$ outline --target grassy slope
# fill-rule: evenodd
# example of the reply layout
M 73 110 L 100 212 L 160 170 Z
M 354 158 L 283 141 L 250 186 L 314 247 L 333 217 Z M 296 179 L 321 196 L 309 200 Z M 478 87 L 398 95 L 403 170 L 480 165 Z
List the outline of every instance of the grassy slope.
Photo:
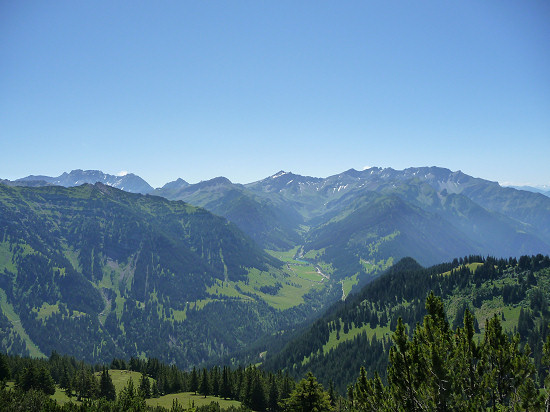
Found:
M 192 406 L 199 406 L 208 405 L 212 402 L 220 403 L 220 407 L 225 408 L 232 406 L 238 407 L 242 404 L 238 401 L 232 400 L 225 400 L 217 397 L 211 396 L 204 397 L 190 392 L 183 392 L 179 393 L 165 395 L 158 398 L 151 398 L 146 400 L 147 406 L 160 406 L 168 409 L 172 408 L 174 399 L 185 408 Z M 141 374 L 137 372 L 125 370 L 108 370 L 118 395 L 123 388 L 127 385 L 129 379 L 133 380 L 136 389 L 141 378 Z M 74 398 L 69 398 L 63 389 L 56 387 L 56 393 L 50 397 L 60 404 L 71 402 L 77 404 L 81 404 Z M 8 387 L 13 387 L 15 382 L 8 382 Z M 97 371 L 96 376 L 99 377 L 101 373 Z M 153 378 L 149 378 L 152 383 Z
M 196 407 L 201 406 L 208 405 L 212 402 L 218 402 L 221 408 L 228 408 L 229 406 L 240 407 L 241 403 L 239 401 L 231 400 L 225 400 L 221 398 L 210 396 L 205 397 L 191 392 L 183 392 L 185 393 L 170 394 L 155 398 L 147 399 L 146 402 L 148 406 L 160 406 L 168 409 L 172 408 L 174 400 L 177 400 L 178 404 L 186 408 L 194 406 Z
M 6 292 L 2 289 L 0 289 L 0 307 L 3 313 L 8 319 L 12 324 L 14 329 L 25 342 L 29 351 L 30 356 L 35 357 L 40 357 L 45 358 L 46 356 L 32 341 L 26 332 L 22 325 L 19 317 L 14 310 L 13 306 L 7 301 Z
M 509 332 L 514 332 L 518 325 L 519 314 L 521 308 L 527 309 L 529 305 L 528 297 L 517 304 L 505 304 L 501 295 L 484 301 L 480 308 L 475 308 L 471 305 L 472 299 L 472 295 L 470 290 L 465 291 L 456 293 L 444 301 L 449 321 L 452 322 L 461 303 L 465 301 L 469 303 L 474 315 L 478 322 L 481 333 L 476 335 L 481 338 L 485 326 L 486 320 L 497 314 L 501 319 L 503 329 Z M 378 340 L 384 336 L 390 338 L 392 333 L 390 329 L 389 322 L 385 325 L 372 328 L 368 324 L 358 327 L 353 326 L 349 329 L 348 333 L 344 333 L 342 328 L 337 335 L 336 329 L 331 331 L 329 339 L 323 346 L 322 350 L 325 355 L 331 350 L 335 349 L 341 344 L 347 341 L 353 340 L 355 337 L 364 332 L 370 340 L 375 334 Z M 505 276 L 495 281 L 482 283 L 481 288 L 497 287 L 501 287 L 506 284 L 512 284 L 517 283 L 514 277 Z M 472 273 L 484 263 L 473 263 L 466 265 Z M 550 279 L 546 279 L 539 275 L 539 282 L 550 282 Z M 450 271 L 439 274 L 439 276 L 448 276 Z M 311 355 L 304 358 L 303 364 L 307 363 Z M 407 306 L 409 302 L 404 302 L 399 305 Z

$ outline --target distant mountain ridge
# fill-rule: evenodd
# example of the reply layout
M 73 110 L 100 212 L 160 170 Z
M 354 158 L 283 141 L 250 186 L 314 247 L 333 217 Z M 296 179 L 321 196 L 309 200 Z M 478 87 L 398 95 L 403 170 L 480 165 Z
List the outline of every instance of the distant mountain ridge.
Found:
M 172 200 L 181 200 L 204 208 L 233 222 L 263 248 L 281 250 L 300 246 L 303 254 L 309 251 L 318 257 L 322 254 L 332 261 L 339 254 L 341 273 L 361 269 L 361 261 L 379 261 L 411 255 L 424 265 L 434 264 L 457 255 L 476 254 L 502 256 L 550 252 L 550 198 L 541 194 L 501 186 L 497 183 L 440 167 L 413 167 L 402 170 L 374 167 L 360 171 L 352 169 L 324 178 L 299 175 L 282 170 L 264 179 L 246 184 L 236 184 L 221 176 L 194 184 L 179 179 L 154 190 L 149 185 L 131 186 L 126 179 L 131 178 L 143 180 L 134 175 L 118 176 L 106 175 L 98 171 L 74 171 L 55 178 L 32 176 L 11 183 L 17 184 L 36 185 L 36 179 L 41 179 L 49 184 L 74 185 L 84 181 L 100 180 L 115 187 L 162 196 Z M 378 223 L 385 219 L 383 208 L 377 211 L 381 205 L 392 203 L 391 196 L 398 196 L 402 201 L 401 210 L 417 211 L 401 221 L 401 226 L 391 223 L 385 226 Z M 331 239 L 331 232 L 345 233 L 345 239 Z M 423 219 L 426 231 L 411 230 Z M 377 193 L 380 201 L 374 201 L 370 193 Z M 345 231 L 335 229 L 343 224 L 348 225 Z M 441 236 L 428 236 L 431 229 Z M 344 260 L 356 263 L 342 266 Z M 449 245 L 443 249 L 437 245 Z M 388 198 L 383 202 L 379 196 Z M 371 219 L 370 225 L 365 219 Z
M 40 182 L 44 182 L 44 185 L 51 185 L 69 187 L 79 186 L 88 183 L 88 184 L 101 183 L 110 186 L 132 193 L 139 193 L 144 194 L 151 193 L 154 189 L 144 179 L 134 174 L 130 173 L 119 176 L 106 174 L 98 170 L 86 170 L 76 169 L 68 173 L 66 172 L 57 177 L 52 177 L 40 175 L 32 175 L 16 180 L 14 184 L 41 186 Z
M 550 186 L 547 185 L 539 186 L 517 185 L 507 185 L 504 187 L 509 187 L 518 190 L 522 190 L 536 193 L 540 193 L 546 196 L 550 196 Z
M 84 337 L 86 343 L 77 355 L 89 360 L 103 360 L 122 355 L 163 357 L 184 366 L 234 354 L 266 333 L 279 333 L 312 316 L 329 301 L 344 299 L 400 259 L 410 256 L 425 267 L 459 256 L 487 256 L 504 257 L 550 253 L 550 199 L 542 194 L 502 187 L 497 183 L 438 167 L 423 167 L 401 170 L 372 168 L 360 171 L 352 169 L 323 179 L 281 171 L 259 181 L 241 185 L 221 176 L 194 184 L 179 179 L 153 191 L 150 186 L 131 186 L 129 182 L 143 183 L 137 175 L 113 176 L 97 171 L 73 171 L 54 178 L 34 176 L 0 184 L 0 303 L 12 308 L 3 315 L 17 314 L 16 318 L 0 317 L 0 326 L 8 325 L 7 339 L 0 339 L 0 347 L 10 348 L 36 345 L 39 351 L 64 350 Z M 147 195 L 127 193 L 131 190 L 147 190 Z M 23 324 L 26 335 L 11 324 Z M 86 180 L 104 182 L 76 186 Z M 162 335 L 162 346 L 156 341 Z
M 264 199 L 260 198 L 240 184 L 235 184 L 225 177 L 218 177 L 191 185 L 181 179 L 169 183 L 162 188 L 154 190 L 153 194 L 165 197 L 171 200 L 181 200 L 197 206 L 203 207 L 213 213 L 224 217 L 233 222 L 261 246 L 270 249 L 288 249 L 300 242 L 300 238 L 295 229 L 302 220 L 300 215 L 293 210 L 280 205 L 276 206 L 271 199 Z

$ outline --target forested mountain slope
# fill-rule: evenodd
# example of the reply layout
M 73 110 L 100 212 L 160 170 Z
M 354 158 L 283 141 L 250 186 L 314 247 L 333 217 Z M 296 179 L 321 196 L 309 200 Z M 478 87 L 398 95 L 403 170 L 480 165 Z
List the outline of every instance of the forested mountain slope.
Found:
M 429 265 L 458 256 L 474 254 L 498 256 L 518 256 L 522 254 L 550 253 L 550 198 L 539 194 L 500 186 L 496 183 L 439 167 L 413 167 L 402 170 L 374 167 L 361 171 L 352 169 L 324 178 L 305 176 L 283 171 L 256 182 L 240 185 L 220 177 L 190 185 L 181 178 L 153 192 L 171 200 L 183 200 L 195 206 L 200 206 L 231 221 L 263 248 L 281 251 L 298 248 L 297 257 L 306 257 L 310 262 L 321 265 L 339 279 L 346 279 L 350 282 L 367 282 L 374 270 L 385 267 L 402 257 L 411 256 L 424 265 Z M 139 189 L 134 184 L 141 179 L 134 175 L 112 176 L 96 171 L 76 170 L 58 177 L 30 176 L 8 184 L 37 185 L 36 179 L 45 179 L 48 183 L 69 186 L 85 182 L 99 181 L 132 191 L 150 192 L 149 188 Z M 383 204 L 394 204 L 389 209 Z
M 190 185 L 182 180 L 170 183 L 160 189 L 156 189 L 154 193 L 172 200 L 182 200 L 193 205 L 203 207 L 213 213 L 224 217 L 235 224 L 260 245 L 266 249 L 287 250 L 300 243 L 301 239 L 298 233 L 299 226 L 303 221 L 300 215 L 291 208 L 283 205 L 276 206 L 272 199 L 261 199 L 241 185 L 234 184 L 224 177 L 218 177 L 210 180 Z
M 77 356 L 89 361 L 106 361 L 116 356 L 154 356 L 183 367 L 242 348 L 264 333 L 279 330 L 311 316 L 319 308 L 324 287 L 292 276 L 283 269 L 282 263 L 262 250 L 233 224 L 200 208 L 181 202 L 172 202 L 160 197 L 132 194 L 100 184 L 68 188 L 51 186 L 37 188 L 0 186 L 0 300 L 2 311 L 0 318 L 2 348 L 13 353 L 49 354 L 52 350 Z
M 411 258 L 403 259 L 355 295 L 329 309 L 325 316 L 314 322 L 310 328 L 290 342 L 283 348 L 267 354 L 264 366 L 268 369 L 285 369 L 295 376 L 301 376 L 307 371 L 311 371 L 326 385 L 331 379 L 342 394 L 355 379 L 358 366 L 364 366 L 371 375 L 375 370 L 385 379 L 389 348 L 392 344 L 390 331 L 395 331 L 399 316 L 411 330 L 426 315 L 425 302 L 426 296 L 432 291 L 444 299 L 447 317 L 453 328 L 462 325 L 465 310 L 469 309 L 474 316 L 476 331 L 483 332 L 487 320 L 496 315 L 501 319 L 504 329 L 511 333 L 519 332 L 522 344 L 528 342 L 533 353 L 534 361 L 539 377 L 543 376 L 541 363 L 542 345 L 549 333 L 550 313 L 550 257 L 541 255 L 533 256 L 523 256 L 518 259 L 498 259 L 473 256 L 447 263 L 424 268 Z

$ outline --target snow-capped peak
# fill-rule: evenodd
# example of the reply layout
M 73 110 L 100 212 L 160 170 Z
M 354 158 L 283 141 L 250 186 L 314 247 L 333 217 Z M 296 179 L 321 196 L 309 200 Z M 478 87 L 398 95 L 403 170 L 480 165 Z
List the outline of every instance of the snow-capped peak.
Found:
M 274 179 L 280 177 L 286 174 L 288 174 L 288 172 L 282 171 L 279 172 L 271 177 Z

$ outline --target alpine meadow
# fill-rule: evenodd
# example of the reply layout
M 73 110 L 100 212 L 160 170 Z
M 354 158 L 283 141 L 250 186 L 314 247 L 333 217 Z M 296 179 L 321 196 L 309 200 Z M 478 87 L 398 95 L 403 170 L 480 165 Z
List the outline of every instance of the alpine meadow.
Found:
M 550 412 L 550 46 L 550 3 L 544 0 L 384 2 L 247 1 L 120 2 L 64 1 L 0 2 L 0 373 L 0 411 L 61 412 L 391 412 L 509 411 Z

